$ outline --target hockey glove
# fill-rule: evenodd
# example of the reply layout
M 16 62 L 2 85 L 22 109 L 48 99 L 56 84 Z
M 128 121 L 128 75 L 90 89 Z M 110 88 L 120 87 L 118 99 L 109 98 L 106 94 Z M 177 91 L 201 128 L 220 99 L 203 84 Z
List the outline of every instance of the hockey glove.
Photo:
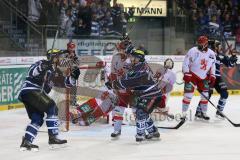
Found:
M 49 61 L 42 61 L 41 66 L 41 70 L 44 71 L 51 70 L 52 68 L 52 63 Z
M 110 91 L 112 88 L 112 83 L 111 85 L 110 81 L 109 81 L 105 83 L 105 85 Z
M 192 74 L 190 73 L 184 73 L 184 75 L 183 79 L 185 82 L 186 83 L 187 83 L 191 82 L 192 78 Z
M 71 77 L 75 79 L 76 80 L 79 78 L 80 74 L 80 69 L 76 66 L 74 67 L 73 68 L 71 72 Z
M 215 83 L 216 77 L 214 75 L 210 75 L 209 80 L 210 89 L 211 88 L 213 88 Z
M 238 57 L 236 55 L 232 55 L 234 56 L 231 56 L 229 60 L 230 60 L 231 65 L 237 64 L 235 63 L 238 61 Z

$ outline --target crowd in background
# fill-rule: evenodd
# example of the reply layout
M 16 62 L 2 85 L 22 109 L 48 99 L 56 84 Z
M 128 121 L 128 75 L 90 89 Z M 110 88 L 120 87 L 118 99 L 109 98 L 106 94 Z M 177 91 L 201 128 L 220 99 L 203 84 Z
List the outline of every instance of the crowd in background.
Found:
M 60 26 L 60 35 L 70 37 L 77 35 L 98 36 L 106 36 L 117 35 L 121 36 L 122 34 L 126 33 L 127 23 L 128 19 L 133 16 L 133 10 L 129 10 L 128 13 L 124 12 L 124 8 L 122 4 L 114 3 L 114 6 L 110 7 L 110 0 L 29 0 L 33 2 L 32 5 L 33 7 L 41 9 L 41 15 L 39 18 L 39 22 L 44 22 L 48 24 L 52 24 L 58 22 Z M 58 20 L 56 19 L 58 14 L 60 15 Z
M 25 0 L 10 0 L 18 9 L 24 13 L 29 20 L 35 23 L 42 25 L 55 25 L 59 24 L 60 26 L 61 35 L 69 37 L 74 36 L 82 35 L 87 36 L 107 36 L 115 35 L 120 36 L 126 33 L 127 23 L 129 18 L 133 16 L 135 10 L 131 9 L 126 13 L 122 4 L 119 4 L 114 0 L 114 5 L 110 7 L 110 0 L 28 0 L 28 4 Z
M 197 36 L 203 34 L 207 34 L 211 37 L 217 39 L 222 36 L 223 33 L 226 38 L 235 37 L 236 37 L 236 42 L 240 44 L 240 1 L 238 0 L 178 0 L 178 4 L 185 9 L 185 10 L 190 11 L 191 18 L 195 27 L 195 33 Z

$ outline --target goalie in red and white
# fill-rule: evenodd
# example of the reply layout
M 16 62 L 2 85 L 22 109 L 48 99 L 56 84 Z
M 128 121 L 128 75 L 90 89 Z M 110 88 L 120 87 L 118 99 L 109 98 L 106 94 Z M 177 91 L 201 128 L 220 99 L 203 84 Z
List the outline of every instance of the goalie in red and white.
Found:
M 184 76 L 183 79 L 185 81 L 184 88 L 184 95 L 182 103 L 182 107 L 183 117 L 187 117 L 187 111 L 189 107 L 192 97 L 194 93 L 194 88 L 197 87 L 197 89 L 206 97 L 210 96 L 209 95 L 209 87 L 214 85 L 215 81 L 215 63 L 216 59 L 214 51 L 208 48 L 208 38 L 205 36 L 200 36 L 197 41 L 198 45 L 198 46 L 191 48 L 186 55 L 183 64 L 182 68 Z M 200 103 L 199 101 L 200 106 L 196 112 L 195 117 L 201 119 L 208 120 L 210 119 L 207 115 L 208 100 L 201 95 Z

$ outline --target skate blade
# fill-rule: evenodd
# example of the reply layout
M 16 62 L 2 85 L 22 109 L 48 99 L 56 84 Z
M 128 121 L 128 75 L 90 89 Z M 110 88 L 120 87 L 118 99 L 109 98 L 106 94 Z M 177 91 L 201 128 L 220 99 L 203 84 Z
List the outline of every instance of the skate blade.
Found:
M 148 141 L 145 139 L 141 141 L 136 141 L 136 144 L 139 145 L 144 144 Z
M 154 137 L 150 139 L 144 139 L 147 141 L 160 141 L 162 139 L 159 137 Z
M 51 144 L 50 146 L 49 144 L 49 149 L 52 150 L 60 149 L 63 148 L 67 147 L 67 144 Z
M 206 123 L 210 121 L 210 119 L 208 120 L 202 119 L 204 118 L 195 117 L 194 120 L 197 121 L 202 122 L 206 122 Z
M 220 116 L 221 115 L 216 115 L 214 116 L 220 120 L 225 120 L 225 118 Z
M 26 149 L 28 148 L 22 147 L 19 149 L 21 152 L 29 151 L 34 152 L 38 152 L 40 150 L 36 148 L 32 148 L 31 150 Z
M 120 139 L 120 136 L 116 136 L 118 137 L 111 137 L 111 140 L 114 140 L 112 141 Z

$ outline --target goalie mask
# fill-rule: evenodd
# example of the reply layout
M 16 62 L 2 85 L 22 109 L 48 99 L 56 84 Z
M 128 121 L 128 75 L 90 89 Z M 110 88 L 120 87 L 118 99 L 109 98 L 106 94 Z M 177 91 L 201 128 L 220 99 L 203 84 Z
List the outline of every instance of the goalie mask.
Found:
M 174 63 L 172 59 L 171 58 L 167 58 L 164 62 L 164 68 L 167 69 L 173 69 L 174 65 Z
M 198 47 L 199 50 L 202 51 L 207 51 L 208 45 L 208 38 L 205 36 L 200 36 L 197 41 Z

